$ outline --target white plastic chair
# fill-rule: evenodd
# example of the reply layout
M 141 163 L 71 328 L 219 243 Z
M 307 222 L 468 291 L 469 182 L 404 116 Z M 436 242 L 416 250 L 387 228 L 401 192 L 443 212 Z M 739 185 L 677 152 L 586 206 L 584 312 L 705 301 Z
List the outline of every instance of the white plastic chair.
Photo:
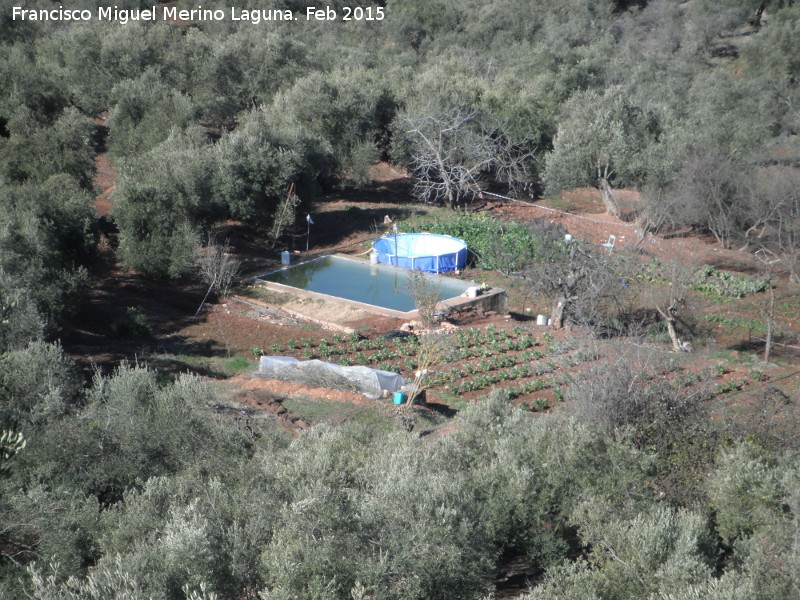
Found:
M 614 247 L 616 242 L 616 236 L 612 234 L 613 235 L 610 235 L 608 240 L 606 243 L 602 244 L 602 246 L 609 249 L 609 250 L 613 250 Z

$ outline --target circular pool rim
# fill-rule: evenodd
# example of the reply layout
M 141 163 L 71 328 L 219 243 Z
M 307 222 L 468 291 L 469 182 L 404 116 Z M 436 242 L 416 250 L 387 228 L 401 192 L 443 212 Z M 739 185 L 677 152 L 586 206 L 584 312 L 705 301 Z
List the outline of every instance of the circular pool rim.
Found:
M 420 270 L 427 273 L 443 273 L 462 269 L 466 266 L 467 258 L 467 245 L 463 240 L 449 235 L 428 233 L 402 233 L 386 235 L 374 241 L 372 247 L 379 263 L 405 268 L 411 270 Z

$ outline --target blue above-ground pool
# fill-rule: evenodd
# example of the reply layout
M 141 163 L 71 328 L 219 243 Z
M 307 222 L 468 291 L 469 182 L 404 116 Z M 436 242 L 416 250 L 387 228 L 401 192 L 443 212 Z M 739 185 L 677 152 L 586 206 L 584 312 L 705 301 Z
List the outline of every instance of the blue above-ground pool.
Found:
M 467 260 L 467 245 L 463 240 L 447 235 L 424 233 L 404 233 L 396 235 L 392 234 L 379 238 L 372 245 L 379 263 L 391 265 L 413 270 L 420 270 L 427 273 L 442 273 L 465 268 Z

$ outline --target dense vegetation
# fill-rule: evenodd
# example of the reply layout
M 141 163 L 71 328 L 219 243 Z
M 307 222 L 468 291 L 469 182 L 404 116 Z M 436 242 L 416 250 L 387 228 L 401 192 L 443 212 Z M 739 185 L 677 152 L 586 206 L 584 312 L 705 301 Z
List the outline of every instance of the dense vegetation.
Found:
M 714 425 L 680 386 L 649 388 L 627 364 L 613 368 L 600 389 L 594 377 L 576 391 L 575 414 L 539 417 L 511 408 L 500 393 L 462 411 L 451 434 L 433 440 L 356 423 L 334 427 L 318 426 L 289 445 L 275 434 L 246 431 L 207 412 L 212 391 L 191 376 L 164 386 L 146 369 L 124 368 L 81 389 L 58 346 L 38 343 L 4 357 L 3 420 L 26 434 L 27 447 L 4 454 L 2 480 L 3 597 L 26 592 L 33 598 L 165 598 L 200 597 L 323 598 L 481 598 L 491 593 L 500 568 L 512 557 L 521 558 L 546 576 L 531 597 L 576 598 L 706 597 L 795 598 L 799 561 L 793 545 L 797 529 L 799 476 L 797 456 L 752 430 L 748 442 Z M 707 445 L 722 441 L 718 451 Z
M 118 176 L 113 197 L 121 260 L 151 278 L 179 278 L 193 269 L 197 249 L 217 222 L 231 217 L 276 236 L 290 184 L 304 203 L 323 190 L 365 184 L 372 163 L 381 158 L 410 169 L 418 200 L 463 209 L 487 186 L 506 194 L 542 188 L 544 195 L 583 184 L 600 187 L 610 212 L 619 212 L 613 189 L 624 185 L 642 189 L 646 205 L 637 217 L 641 230 L 690 227 L 713 234 L 721 245 L 769 249 L 796 280 L 800 263 L 800 80 L 800 4 L 791 0 L 612 0 L 464 0 L 386 0 L 384 21 L 286 22 L 248 26 L 227 21 L 196 24 L 13 22 L 6 6 L 0 15 L 0 553 L 0 596 L 12 598 L 475 598 L 490 597 L 502 567 L 520 556 L 536 570 L 531 598 L 714 598 L 783 599 L 800 597 L 800 480 L 796 440 L 718 424 L 679 386 L 654 386 L 620 366 L 572 390 L 573 413 L 561 417 L 525 415 L 495 394 L 458 415 L 452 434 L 432 440 L 353 425 L 317 428 L 290 444 L 273 433 L 243 430 L 209 412 L 213 391 L 191 376 L 171 383 L 143 368 L 126 368 L 84 384 L 55 339 L 90 285 L 101 227 L 92 210 L 94 155 L 106 149 Z M 431 224 L 445 232 L 473 237 L 484 266 L 508 272 L 536 269 L 552 294 L 604 299 L 596 257 L 550 244 L 547 230 L 465 216 Z M 580 290 L 565 290 L 555 262 L 588 275 Z M 305 9 L 293 0 L 249 0 L 240 7 Z M 719 287 L 691 271 L 684 285 Z M 153 1 L 121 0 L 117 7 L 148 7 Z M 673 306 L 673 296 L 653 299 L 653 309 Z M 655 265 L 651 278 L 680 282 Z M 75 0 L 69 7 L 97 9 L 89 0 Z M 27 8 L 53 7 L 47 0 L 29 0 Z M 498 244 L 500 233 L 521 251 Z
M 788 266 L 796 270 L 798 156 L 797 59 L 793 43 L 800 17 L 794 1 L 696 1 L 677 6 L 666 1 L 541 3 L 506 0 L 495 2 L 387 2 L 383 21 L 341 22 L 295 21 L 246 26 L 227 20 L 180 27 L 160 22 L 144 24 L 20 22 L 3 15 L 0 121 L 3 193 L 20 184 L 43 185 L 54 175 L 70 175 L 78 188 L 91 189 L 93 144 L 105 143 L 121 178 L 115 193 L 115 219 L 121 233 L 120 255 L 128 264 L 154 277 L 177 277 L 191 268 L 193 251 L 216 220 L 230 216 L 268 229 L 291 182 L 306 202 L 320 189 L 364 183 L 370 164 L 380 156 L 411 168 L 420 200 L 456 206 L 468 205 L 481 187 L 491 183 L 512 191 L 541 181 L 547 194 L 578 185 L 600 186 L 611 212 L 618 212 L 612 187 L 636 186 L 644 190 L 648 208 L 640 216 L 642 228 L 692 226 L 710 231 L 725 245 L 748 241 L 790 254 Z M 298 8 L 287 2 L 252 2 L 249 8 Z M 107 114 L 107 137 L 91 120 Z M 119 6 L 139 7 L 133 0 Z

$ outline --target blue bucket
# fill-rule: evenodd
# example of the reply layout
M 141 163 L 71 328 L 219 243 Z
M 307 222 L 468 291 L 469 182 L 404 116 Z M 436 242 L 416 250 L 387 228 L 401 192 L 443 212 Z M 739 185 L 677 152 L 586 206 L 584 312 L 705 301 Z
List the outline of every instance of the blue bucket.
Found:
M 399 405 L 405 403 L 407 396 L 405 393 L 401 392 L 394 392 L 393 397 L 393 402 L 395 405 Z

